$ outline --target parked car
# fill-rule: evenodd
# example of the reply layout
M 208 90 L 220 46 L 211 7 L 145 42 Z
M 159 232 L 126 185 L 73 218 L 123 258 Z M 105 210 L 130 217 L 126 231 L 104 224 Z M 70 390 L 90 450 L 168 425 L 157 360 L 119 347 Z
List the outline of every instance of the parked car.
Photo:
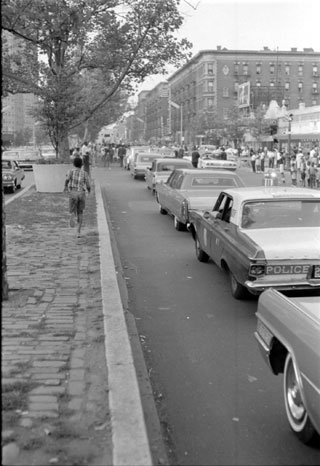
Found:
M 147 152 L 145 153 L 138 153 L 134 160 L 130 165 L 130 173 L 133 177 L 135 179 L 139 178 L 143 178 L 145 177 L 146 169 L 151 167 L 152 163 L 152 161 L 162 156 L 157 153 L 153 153 Z
M 22 182 L 25 177 L 25 173 L 23 169 L 19 167 L 17 161 L 9 159 L 2 158 L 2 185 L 4 189 L 9 190 L 13 193 L 18 189 L 21 188 Z
M 154 192 L 157 183 L 166 182 L 169 177 L 174 169 L 179 168 L 192 168 L 192 163 L 187 160 L 175 158 L 160 158 L 153 161 L 151 167 L 146 169 L 145 178 L 147 184 L 147 188 L 152 190 Z
M 165 183 L 156 184 L 156 199 L 159 205 L 161 214 L 172 214 L 174 221 L 174 227 L 178 230 L 185 230 L 189 222 L 190 213 L 195 209 L 204 210 L 211 208 L 214 204 L 221 190 L 228 187 L 235 187 L 246 186 L 241 178 L 236 174 L 229 171 L 206 169 L 201 170 L 193 168 L 194 169 L 175 169 Z
M 33 171 L 33 165 L 41 160 L 41 157 L 38 149 L 26 148 L 18 148 L 2 152 L 3 158 L 7 159 L 14 160 L 18 163 L 19 167 L 24 169 L 25 171 L 29 170 Z
M 283 387 L 285 410 L 290 427 L 300 440 L 305 443 L 310 443 L 315 439 L 319 440 L 320 428 L 320 297 L 316 296 L 298 297 L 287 297 L 272 288 L 261 294 L 258 302 L 257 317 L 257 329 L 255 333 L 262 355 L 272 372 L 276 375 L 283 373 Z
M 320 289 L 320 192 L 312 189 L 303 188 L 271 186 L 230 189 L 221 192 L 212 211 L 200 212 L 192 212 L 190 216 L 190 227 L 195 243 L 196 253 L 198 260 L 206 263 L 210 257 L 222 269 L 230 273 L 231 293 L 237 300 L 247 297 L 247 290 L 256 295 L 268 288 L 273 287 L 280 290 L 303 289 Z
M 219 155 L 215 155 L 215 154 L 210 152 L 206 152 L 204 155 L 199 158 L 198 167 L 199 168 L 205 168 L 224 169 L 234 171 L 237 169 L 237 164 L 235 161 L 227 160 L 223 160 L 219 158 Z
M 47 145 L 49 146 L 42 146 L 40 147 L 40 151 L 41 157 L 43 157 L 45 159 L 51 159 L 56 158 L 56 154 L 55 149 L 51 146 Z
M 131 146 L 129 150 L 127 152 L 125 157 L 124 158 L 124 168 L 128 170 L 130 170 L 130 166 L 134 161 L 138 153 L 141 153 L 150 152 L 150 146 Z

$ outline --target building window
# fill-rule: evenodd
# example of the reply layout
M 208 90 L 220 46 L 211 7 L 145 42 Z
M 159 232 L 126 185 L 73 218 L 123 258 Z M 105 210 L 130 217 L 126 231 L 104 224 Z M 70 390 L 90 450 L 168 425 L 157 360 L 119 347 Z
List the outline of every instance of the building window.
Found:
M 270 64 L 270 74 L 274 74 L 275 72 L 275 65 L 274 64 Z
M 257 64 L 256 67 L 256 74 L 261 74 L 261 64 Z
M 207 72 L 209 75 L 213 75 L 213 70 L 214 72 L 213 67 L 213 63 L 208 63 L 207 68 Z
M 290 74 L 290 65 L 287 65 L 286 63 L 285 68 L 285 75 L 289 76 Z
M 212 98 L 208 98 L 207 101 L 207 107 L 210 109 L 212 109 L 214 105 L 214 100 Z
M 243 64 L 243 73 L 244 75 L 248 75 L 248 64 Z
M 234 84 L 234 92 L 238 93 L 236 92 L 238 92 L 239 84 L 240 83 L 236 82 Z
M 303 88 L 303 84 L 304 83 L 300 82 L 298 84 L 298 91 L 301 92 L 302 92 Z
M 302 76 L 303 74 L 303 65 L 299 65 L 298 68 L 298 76 Z
M 229 109 L 227 108 L 223 108 L 223 119 L 228 119 L 229 113 Z
M 270 87 L 274 87 L 275 85 L 274 81 L 270 81 L 270 85 L 269 83 Z
M 239 74 L 239 64 L 235 64 L 234 67 L 234 72 L 235 74 Z
M 317 65 L 313 65 L 312 72 L 313 70 L 313 76 L 318 76 L 318 67 Z
M 209 92 L 213 92 L 214 88 L 214 82 L 213 80 L 209 80 L 207 83 L 207 91 Z
M 313 83 L 312 86 L 312 90 L 314 94 L 317 94 L 318 92 L 318 85 L 317 83 Z
M 291 83 L 287 82 L 285 84 L 285 90 L 287 90 L 287 92 L 290 88 L 290 84 Z
M 256 81 L 256 87 L 261 87 L 261 81 Z
M 229 97 L 229 88 L 225 87 L 223 89 L 223 97 Z

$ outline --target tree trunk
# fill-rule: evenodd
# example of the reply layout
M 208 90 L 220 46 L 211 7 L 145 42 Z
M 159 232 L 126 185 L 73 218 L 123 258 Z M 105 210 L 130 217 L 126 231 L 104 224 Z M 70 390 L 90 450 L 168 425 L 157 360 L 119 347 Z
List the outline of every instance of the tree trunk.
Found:
M 65 136 L 62 136 L 58 144 L 59 146 L 59 157 L 64 161 L 70 161 L 69 141 L 67 135 L 63 135 Z
M 6 245 L 6 233 L 5 216 L 5 212 L 4 193 L 2 188 L 2 299 L 4 300 L 8 300 L 9 298 L 9 291 L 7 276 L 7 266 Z

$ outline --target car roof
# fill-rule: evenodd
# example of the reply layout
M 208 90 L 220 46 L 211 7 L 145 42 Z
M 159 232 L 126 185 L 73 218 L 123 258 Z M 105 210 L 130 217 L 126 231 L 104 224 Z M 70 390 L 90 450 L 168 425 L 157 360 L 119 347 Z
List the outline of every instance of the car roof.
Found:
M 181 172 L 185 174 L 196 175 L 202 176 L 207 174 L 214 174 L 233 177 L 235 176 L 238 177 L 238 175 L 234 173 L 229 170 L 217 169 L 207 168 L 209 169 L 197 168 L 192 169 L 190 168 L 180 168 L 182 169 L 178 169 L 174 170 L 177 171 Z
M 156 159 L 157 163 L 171 163 L 173 162 L 177 164 L 177 165 L 182 164 L 190 163 L 191 162 L 186 159 L 182 159 L 180 158 L 178 159 L 174 157 L 170 157 L 166 156 L 168 157 L 163 157 Z
M 320 192 L 315 190 L 306 188 L 302 188 L 275 186 L 263 186 L 259 187 L 252 187 L 234 188 L 223 190 L 223 192 L 229 194 L 233 197 L 237 197 L 240 202 L 261 199 L 274 199 L 313 198 L 320 199 Z

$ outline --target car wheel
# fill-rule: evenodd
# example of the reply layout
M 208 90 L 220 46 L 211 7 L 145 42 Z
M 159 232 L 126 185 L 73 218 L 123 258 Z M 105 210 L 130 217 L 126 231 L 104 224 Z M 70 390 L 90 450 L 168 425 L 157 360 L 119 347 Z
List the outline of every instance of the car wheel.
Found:
M 178 231 L 183 231 L 187 228 L 185 226 L 182 222 L 181 223 L 175 215 L 173 220 L 174 222 L 174 228 Z
M 11 192 L 14 193 L 15 193 L 15 192 L 17 188 L 16 181 L 11 188 Z
M 247 296 L 247 289 L 237 281 L 234 275 L 230 270 L 229 273 L 231 289 L 232 296 L 236 299 L 240 299 L 238 300 L 245 299 Z
M 302 399 L 300 376 L 299 372 L 290 353 L 288 353 L 285 363 L 284 372 L 284 380 L 283 384 L 285 407 L 288 420 L 292 430 L 303 443 L 308 443 L 312 441 L 315 436 L 317 436 L 315 429 L 310 420 Z
M 167 214 L 167 212 L 161 205 L 160 203 L 159 205 L 159 210 L 160 214 L 165 215 Z
M 199 239 L 197 235 L 195 237 L 195 246 L 196 256 L 199 261 L 204 263 L 208 262 L 209 258 L 208 254 L 204 251 L 201 248 Z

